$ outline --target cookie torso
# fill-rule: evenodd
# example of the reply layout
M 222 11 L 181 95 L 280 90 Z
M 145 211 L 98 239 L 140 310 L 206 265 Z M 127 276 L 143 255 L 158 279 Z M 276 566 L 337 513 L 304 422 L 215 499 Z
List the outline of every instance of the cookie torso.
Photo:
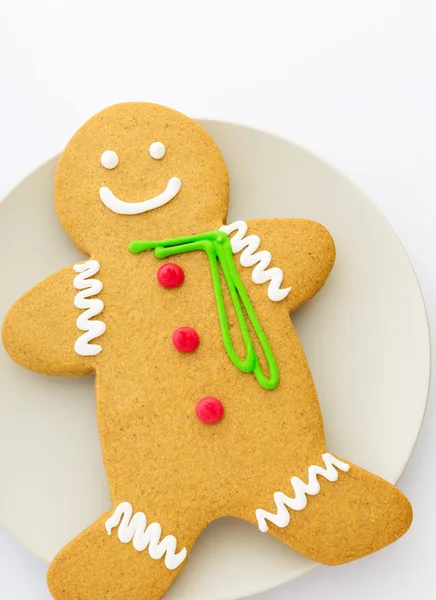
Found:
M 184 284 L 170 290 L 159 284 L 156 274 L 164 262 L 154 257 L 153 251 L 132 256 L 127 250 L 123 253 L 108 255 L 101 263 L 101 276 L 104 281 L 104 316 L 107 327 L 103 350 L 97 362 L 97 395 L 99 412 L 105 425 L 101 429 L 104 456 L 115 504 L 125 500 L 159 513 L 162 494 L 168 498 L 168 506 L 177 510 L 179 496 L 203 498 L 204 522 L 224 513 L 245 512 L 250 504 L 246 496 L 259 497 L 260 490 L 277 490 L 283 479 L 282 472 L 304 473 L 311 459 L 315 460 L 324 450 L 323 431 L 313 384 L 304 354 L 285 308 L 267 297 L 267 286 L 256 286 L 251 280 L 251 270 L 238 266 L 239 272 L 270 343 L 279 367 L 281 383 L 273 390 L 262 389 L 253 374 L 240 372 L 230 360 L 224 348 L 208 261 L 203 251 L 172 257 L 185 273 Z M 195 413 L 196 403 L 205 396 L 218 397 L 225 409 L 224 418 L 218 424 L 207 426 L 198 419 Z M 199 334 L 200 346 L 192 353 L 181 352 L 174 347 L 172 337 L 175 330 L 184 326 L 192 327 Z M 244 355 L 238 327 L 229 298 L 225 299 L 235 346 Z M 311 417 L 310 429 L 304 426 L 309 413 Z M 211 499 L 216 505 L 216 514 L 210 509 Z

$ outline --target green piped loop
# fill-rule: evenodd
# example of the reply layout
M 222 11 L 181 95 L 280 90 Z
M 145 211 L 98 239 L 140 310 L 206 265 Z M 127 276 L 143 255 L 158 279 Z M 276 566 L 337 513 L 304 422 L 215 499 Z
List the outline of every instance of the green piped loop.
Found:
M 226 234 L 220 231 L 211 231 L 206 233 L 156 241 L 147 241 L 139 240 L 129 243 L 129 251 L 135 254 L 148 250 L 155 250 L 155 256 L 161 260 L 177 254 L 194 251 L 204 251 L 208 257 L 224 346 L 229 357 L 238 369 L 245 373 L 253 372 L 258 382 L 264 389 L 271 390 L 278 386 L 279 380 L 278 368 L 274 355 L 241 280 L 234 262 L 231 244 Z M 220 264 L 224 277 L 234 308 L 242 335 L 246 353 L 245 359 L 241 359 L 235 351 L 231 338 L 218 265 Z M 269 378 L 263 372 L 247 324 L 243 308 L 246 313 L 262 349 L 268 365 Z

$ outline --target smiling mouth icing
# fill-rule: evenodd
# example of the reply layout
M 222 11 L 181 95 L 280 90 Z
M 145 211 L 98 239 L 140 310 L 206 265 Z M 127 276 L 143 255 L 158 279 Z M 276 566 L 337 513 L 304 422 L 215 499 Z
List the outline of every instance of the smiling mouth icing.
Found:
M 120 199 L 107 187 L 101 187 L 99 192 L 101 201 L 112 211 L 118 214 L 127 215 L 137 215 L 162 206 L 172 200 L 179 192 L 182 184 L 180 179 L 176 177 L 172 177 L 168 182 L 166 189 L 160 194 L 152 198 L 139 202 L 126 202 Z

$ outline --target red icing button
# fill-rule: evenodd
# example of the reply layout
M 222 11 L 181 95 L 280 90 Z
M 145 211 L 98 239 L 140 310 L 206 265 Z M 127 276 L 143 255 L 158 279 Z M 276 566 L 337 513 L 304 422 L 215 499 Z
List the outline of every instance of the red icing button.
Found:
M 193 328 L 185 326 L 177 329 L 173 334 L 172 340 L 174 345 L 176 349 L 182 352 L 192 352 L 196 350 L 200 342 L 198 333 Z
M 221 402 L 217 398 L 211 397 L 203 397 L 198 403 L 196 407 L 196 414 L 199 419 L 203 422 L 207 424 L 213 424 L 218 422 L 222 419 L 224 412 L 224 408 Z
M 166 263 L 159 268 L 157 274 L 157 278 L 159 282 L 163 287 L 168 288 L 174 288 L 180 286 L 184 281 L 184 272 L 182 268 L 178 265 L 174 263 Z

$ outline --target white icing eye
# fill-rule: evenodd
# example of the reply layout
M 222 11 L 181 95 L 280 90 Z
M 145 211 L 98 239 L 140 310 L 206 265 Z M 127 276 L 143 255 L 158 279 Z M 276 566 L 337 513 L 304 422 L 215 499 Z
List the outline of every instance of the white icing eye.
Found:
M 101 158 L 101 163 L 104 168 L 109 169 L 113 169 L 118 165 L 119 161 L 118 155 L 113 151 L 111 150 L 107 150 L 102 153 Z
M 165 155 L 165 148 L 164 144 L 158 141 L 151 144 L 149 150 L 150 155 L 155 159 L 159 160 L 160 159 Z

